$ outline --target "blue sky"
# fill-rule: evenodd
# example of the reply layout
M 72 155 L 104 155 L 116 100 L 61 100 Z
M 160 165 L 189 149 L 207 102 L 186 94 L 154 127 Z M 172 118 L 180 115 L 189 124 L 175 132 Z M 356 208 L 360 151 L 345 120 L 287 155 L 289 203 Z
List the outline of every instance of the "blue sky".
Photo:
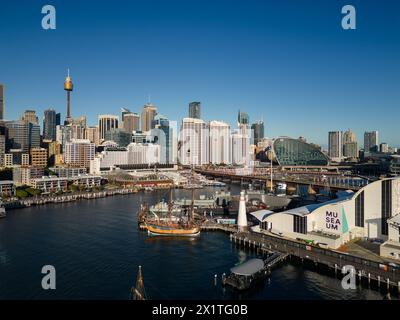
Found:
M 159 112 L 176 121 L 187 115 L 189 101 L 201 101 L 203 118 L 207 120 L 222 120 L 235 124 L 238 108 L 249 113 L 251 121 L 264 118 L 267 136 L 287 135 L 292 137 L 305 136 L 310 141 L 326 145 L 329 130 L 354 129 L 361 145 L 364 130 L 380 130 L 380 140 L 395 146 L 400 146 L 398 130 L 400 93 L 400 3 L 395 0 L 378 1 L 292 0 L 268 1 L 207 0 L 85 1 L 71 0 L 67 1 L 1 0 L 0 21 L 0 82 L 6 85 L 6 119 L 16 119 L 26 109 L 36 109 L 41 117 L 45 108 L 52 107 L 65 115 L 65 95 L 63 85 L 66 69 L 70 67 L 75 89 L 72 95 L 72 116 L 87 115 L 90 124 L 95 124 L 99 113 L 119 114 L 120 107 L 127 107 L 139 113 L 149 94 L 153 103 L 158 106 Z M 47 32 L 41 28 L 41 7 L 46 4 L 53 4 L 57 10 L 57 30 Z M 341 7 L 352 3 L 357 9 L 357 30 L 344 31 L 341 27 Z

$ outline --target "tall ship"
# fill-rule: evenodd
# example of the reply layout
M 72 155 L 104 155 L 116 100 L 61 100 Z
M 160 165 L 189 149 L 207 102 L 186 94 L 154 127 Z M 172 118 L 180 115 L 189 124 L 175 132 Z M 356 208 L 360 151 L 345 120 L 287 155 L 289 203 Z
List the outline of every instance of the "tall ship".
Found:
M 170 189 L 170 200 L 166 208 L 166 205 L 160 207 L 154 206 L 149 210 L 153 217 L 143 219 L 143 225 L 150 236 L 181 236 L 192 237 L 200 235 L 200 227 L 194 223 L 194 209 L 193 202 L 194 194 L 192 191 L 192 205 L 190 209 L 190 213 L 186 215 L 181 212 L 172 202 L 172 189 Z M 167 215 L 162 216 L 160 215 L 167 212 Z

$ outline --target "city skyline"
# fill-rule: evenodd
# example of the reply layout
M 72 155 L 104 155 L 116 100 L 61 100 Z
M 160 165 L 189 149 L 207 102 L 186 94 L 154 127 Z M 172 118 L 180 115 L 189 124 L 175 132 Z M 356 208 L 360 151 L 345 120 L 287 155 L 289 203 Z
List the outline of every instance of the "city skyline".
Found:
M 317 3 L 310 7 L 300 2 L 295 4 L 252 1 L 252 5 L 236 3 L 228 7 L 226 0 L 213 5 L 204 1 L 201 6 L 174 1 L 167 4 L 115 4 L 115 17 L 108 17 L 108 5 L 100 4 L 94 9 L 90 4 L 76 3 L 71 6 L 55 0 L 58 22 L 56 30 L 47 32 L 40 28 L 40 12 L 33 1 L 26 4 L 28 14 L 22 15 L 14 14 L 20 8 L 12 2 L 5 2 L 7 15 L 0 15 L 4 25 L 0 33 L 7 45 L 0 54 L 1 83 L 5 84 L 6 120 L 17 119 L 25 109 L 35 109 L 42 120 L 44 109 L 53 108 L 65 118 L 65 93 L 60 86 L 67 69 L 71 67 L 71 75 L 75 86 L 71 96 L 72 116 L 79 117 L 84 111 L 90 125 L 96 124 L 98 114 L 118 114 L 122 106 L 139 113 L 149 94 L 153 95 L 151 100 L 168 118 L 179 122 L 187 113 L 187 104 L 192 101 L 202 101 L 202 118 L 207 121 L 217 120 L 235 124 L 236 110 L 248 112 L 251 122 L 264 118 L 267 137 L 288 136 L 295 138 L 303 135 L 307 140 L 327 146 L 326 133 L 332 130 L 345 130 L 350 127 L 360 138 L 367 131 L 377 130 L 381 132 L 381 140 L 398 147 L 396 118 L 400 96 L 396 89 L 400 67 L 396 57 L 400 51 L 398 35 L 387 29 L 395 30 L 399 23 L 395 16 L 399 4 L 391 3 L 380 6 L 378 1 L 354 1 L 358 14 L 358 29 L 346 32 L 340 28 L 342 3 Z M 27 42 L 17 37 L 22 31 L 32 40 Z M 111 50 L 104 46 L 105 41 L 111 41 Z M 391 114 L 390 120 L 381 114 Z M 328 109 L 329 123 L 325 120 Z M 164 37 L 172 41 L 166 44 Z M 118 60 L 113 52 L 119 52 Z M 68 56 L 64 51 L 68 45 Z M 222 15 L 227 9 L 230 14 Z M 178 14 L 177 7 L 183 9 Z M 225 111 L 234 109 L 235 113 Z

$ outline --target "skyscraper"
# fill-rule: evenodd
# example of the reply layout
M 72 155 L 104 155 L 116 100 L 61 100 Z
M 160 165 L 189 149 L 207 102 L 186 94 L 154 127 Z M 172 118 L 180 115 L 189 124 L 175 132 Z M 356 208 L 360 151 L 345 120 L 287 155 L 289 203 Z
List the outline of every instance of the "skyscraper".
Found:
M 127 147 L 132 141 L 132 133 L 127 132 L 122 129 L 109 129 L 105 134 L 105 140 L 108 141 L 113 141 L 118 144 L 119 147 Z
M 152 125 L 155 128 L 150 131 L 150 138 L 153 143 L 160 146 L 160 163 L 165 164 L 171 164 L 176 163 L 177 153 L 176 128 L 165 116 L 159 114 L 156 115 Z
M 57 116 L 55 110 L 51 109 L 49 109 L 44 111 L 43 130 L 43 139 L 46 140 L 54 141 L 56 140 L 56 136 Z
M 365 132 L 364 135 L 364 151 L 367 152 L 374 152 L 378 151 L 379 140 L 378 137 L 378 131 L 373 131 L 369 132 Z
M 343 146 L 343 153 L 344 157 L 349 158 L 358 158 L 359 156 L 358 144 L 355 140 L 354 142 L 346 142 Z
M 5 135 L 0 135 L 0 167 L 6 166 L 5 165 L 5 153 L 6 147 L 5 143 L 6 143 L 5 139 Z
M 38 125 L 39 123 L 38 117 L 36 115 L 36 111 L 32 110 L 26 110 L 21 117 L 21 120 L 26 123 L 32 123 Z
M 77 167 L 81 167 L 90 168 L 90 161 L 94 159 L 95 155 L 95 144 L 90 142 L 89 140 L 78 140 L 72 139 L 71 142 L 67 142 L 65 146 L 65 150 L 64 155 L 66 164 Z
M 358 158 L 359 154 L 358 153 L 358 146 L 357 139 L 355 133 L 348 129 L 348 130 L 344 132 L 342 137 L 343 145 L 343 156 L 347 158 Z
M 179 153 L 180 162 L 184 165 L 201 165 L 209 163 L 209 133 L 207 124 L 203 120 L 199 119 L 191 118 L 184 118 L 182 121 L 180 136 L 180 147 L 178 147 Z
M 253 132 L 254 138 L 254 144 L 257 145 L 264 137 L 264 122 L 262 121 L 256 121 L 256 122 L 252 124 L 251 128 Z
M 199 102 L 193 102 L 189 103 L 189 118 L 201 119 L 201 103 Z
M 355 133 L 353 132 L 349 129 L 343 133 L 343 144 L 345 144 L 349 142 L 356 142 L 357 140 Z
M 232 163 L 235 165 L 248 165 L 251 159 L 250 154 L 251 136 L 250 127 L 246 124 L 242 123 L 241 125 L 239 122 L 239 128 L 234 131 L 231 136 L 232 144 Z
M 250 125 L 248 124 L 250 123 L 248 114 L 244 112 L 241 112 L 239 109 L 238 116 L 238 124 Z
M 5 100 L 4 85 L 0 84 L 0 120 L 2 120 L 4 119 L 5 111 Z
M 142 112 L 142 131 L 148 131 L 152 129 L 152 122 L 157 113 L 157 109 L 156 106 L 155 106 L 150 103 L 149 103 L 145 105 L 144 104 L 144 108 Z
M 73 84 L 70 75 L 69 68 L 68 71 L 67 76 L 64 83 L 64 89 L 67 93 L 67 113 L 65 122 L 66 124 L 70 123 L 72 117 L 71 117 L 70 98 L 70 94 L 73 90 Z
M 209 135 L 210 139 L 210 163 L 215 164 L 231 164 L 232 160 L 232 156 L 231 147 L 232 147 L 231 140 L 230 126 L 226 123 L 218 121 L 211 121 L 209 125 L 209 129 L 210 131 Z
M 117 129 L 118 127 L 118 116 L 112 115 L 99 115 L 99 132 L 100 140 L 104 140 L 105 138 L 105 133 L 110 130 L 113 129 Z
M 342 140 L 342 132 L 338 131 L 332 131 L 334 132 L 329 132 L 329 143 L 328 150 L 329 156 L 332 160 L 336 161 L 340 161 L 342 158 L 343 145 Z
M 6 122 L 6 126 L 8 129 L 8 138 L 10 142 L 10 149 L 20 149 L 25 153 L 29 153 L 30 148 L 40 147 L 40 126 L 36 124 L 30 122 L 18 121 Z
M 140 124 L 139 122 L 140 118 L 138 114 L 136 113 L 125 113 L 123 119 L 123 129 L 127 132 L 131 133 L 134 131 L 138 131 L 140 128 Z

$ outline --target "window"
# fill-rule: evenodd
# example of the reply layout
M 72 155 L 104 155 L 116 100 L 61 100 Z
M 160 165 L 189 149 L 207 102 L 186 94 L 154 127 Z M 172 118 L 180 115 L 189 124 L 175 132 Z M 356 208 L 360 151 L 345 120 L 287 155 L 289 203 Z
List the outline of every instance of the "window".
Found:
M 357 197 L 355 201 L 355 225 L 359 227 L 364 227 L 364 191 L 362 191 Z
M 392 180 L 383 180 L 382 183 L 381 204 L 381 230 L 382 235 L 388 235 L 388 227 L 387 220 L 391 217 L 392 207 Z
M 306 216 L 302 217 L 302 216 L 293 215 L 293 232 L 305 234 L 307 234 L 307 218 Z

